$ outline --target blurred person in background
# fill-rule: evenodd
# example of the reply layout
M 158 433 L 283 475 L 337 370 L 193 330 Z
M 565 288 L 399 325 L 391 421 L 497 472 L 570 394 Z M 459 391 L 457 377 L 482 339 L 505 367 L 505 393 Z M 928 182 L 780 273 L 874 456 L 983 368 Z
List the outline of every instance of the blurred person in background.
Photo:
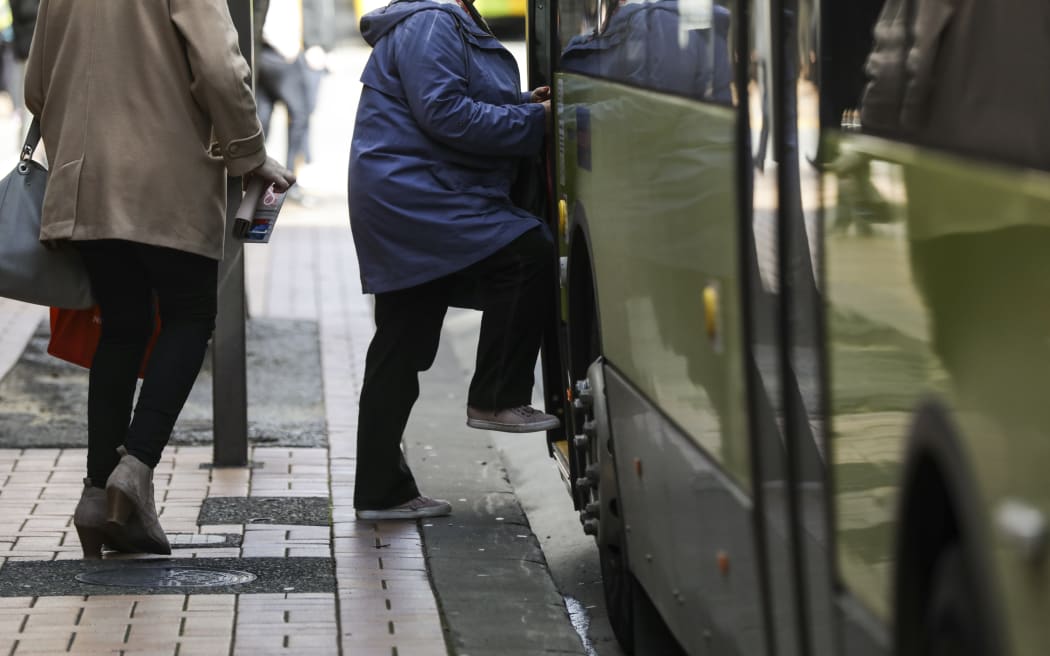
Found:
M 225 232 L 227 176 L 257 176 L 282 191 L 294 182 L 293 174 L 267 156 L 251 90 L 249 68 L 239 51 L 238 36 L 225 0 L 183 0 L 120 2 L 109 0 L 42 0 L 26 68 L 25 95 L 28 108 L 38 119 L 51 164 L 42 213 L 41 240 L 47 243 L 71 241 L 83 258 L 102 320 L 101 336 L 89 374 L 87 479 L 73 518 L 85 558 L 99 558 L 103 544 L 122 551 L 170 554 L 170 545 L 157 517 L 152 476 L 201 367 L 217 314 L 217 279 Z M 138 374 L 153 328 L 155 298 L 162 327 L 147 366 L 138 399 L 132 412 Z
M 9 78 L 9 87 L 11 94 L 14 114 L 23 135 L 28 129 L 29 122 L 25 120 L 25 108 L 23 91 L 25 63 L 28 58 L 39 6 L 41 0 L 8 0 L 10 5 L 12 20 L 12 52 L 13 58 Z
M 304 74 L 305 93 L 308 111 L 311 117 L 316 110 L 323 78 L 328 72 L 328 55 L 335 46 L 336 38 L 334 0 L 302 0 L 303 24 L 303 56 L 300 61 Z M 312 159 L 310 139 L 310 124 L 308 123 L 302 166 L 297 169 L 295 173 L 307 175 Z M 294 189 L 298 191 L 302 187 L 298 184 Z
M 12 107 L 5 107 L 3 113 L 7 114 L 13 109 L 16 92 L 11 89 L 13 76 L 11 71 L 13 64 L 13 45 L 14 37 L 12 9 L 9 0 L 0 0 L 0 90 L 7 92 Z
M 334 45 L 334 19 L 335 9 L 332 0 L 268 0 L 268 8 L 264 8 L 263 20 L 256 51 L 257 95 L 259 114 L 264 130 L 269 134 L 274 103 L 283 103 L 287 112 L 287 140 L 286 167 L 298 173 L 310 160 L 310 119 L 316 107 L 321 80 L 327 70 L 327 54 Z M 299 186 L 290 189 L 289 198 L 294 201 L 302 202 L 306 200 Z

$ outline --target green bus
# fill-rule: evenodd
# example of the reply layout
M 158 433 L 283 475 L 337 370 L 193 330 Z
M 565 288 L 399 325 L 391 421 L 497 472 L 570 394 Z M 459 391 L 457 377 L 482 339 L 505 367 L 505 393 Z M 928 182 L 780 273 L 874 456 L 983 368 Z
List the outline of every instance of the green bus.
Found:
M 548 437 L 586 531 L 596 538 L 610 619 L 620 642 L 634 654 L 1034 655 L 1050 650 L 1050 565 L 1046 557 L 1050 503 L 1050 109 L 1050 85 L 1034 66 L 1050 57 L 1050 5 L 1041 0 L 528 0 L 528 86 L 552 85 L 554 127 L 548 150 L 548 219 L 559 249 L 558 317 L 548 329 L 542 356 L 547 409 L 565 419 Z
M 516 25 L 524 21 L 526 4 L 524 0 L 475 0 L 475 6 L 485 19 L 492 24 L 500 26 L 506 25 L 511 26 Z M 353 10 L 357 21 L 366 14 L 389 4 L 389 0 L 352 0 Z

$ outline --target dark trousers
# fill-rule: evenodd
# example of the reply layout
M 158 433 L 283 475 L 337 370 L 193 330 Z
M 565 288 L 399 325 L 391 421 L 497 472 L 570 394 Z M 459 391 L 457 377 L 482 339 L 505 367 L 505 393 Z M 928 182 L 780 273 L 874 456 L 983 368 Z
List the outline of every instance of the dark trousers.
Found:
M 420 495 L 400 446 L 411 409 L 419 395 L 418 373 L 430 368 L 437 352 L 444 317 L 449 306 L 472 307 L 483 311 L 475 372 L 469 388 L 468 404 L 481 409 L 504 409 L 528 404 L 531 399 L 534 369 L 545 324 L 552 309 L 553 279 L 553 248 L 545 232 L 537 227 L 487 258 L 459 272 L 415 287 L 375 295 L 376 332 L 369 346 L 360 401 L 355 494 L 356 509 L 382 509 L 398 505 Z
M 302 55 L 294 62 L 289 62 L 274 49 L 265 46 L 260 49 L 257 60 L 257 110 L 264 133 L 269 134 L 271 118 L 274 104 L 281 101 L 285 106 L 288 114 L 288 133 L 286 167 L 294 171 L 297 159 L 306 157 L 308 144 L 310 115 L 312 111 L 308 91 L 308 82 L 305 71 L 307 67 Z
M 94 485 L 102 487 L 119 460 L 116 449 L 120 446 L 149 466 L 155 468 L 199 372 L 214 325 L 217 308 L 217 261 L 185 252 L 124 241 L 104 240 L 76 242 L 82 255 L 102 317 L 101 338 L 90 370 L 88 410 L 88 475 Z M 162 328 L 150 357 L 134 414 L 132 408 L 138 374 L 153 329 L 155 297 Z

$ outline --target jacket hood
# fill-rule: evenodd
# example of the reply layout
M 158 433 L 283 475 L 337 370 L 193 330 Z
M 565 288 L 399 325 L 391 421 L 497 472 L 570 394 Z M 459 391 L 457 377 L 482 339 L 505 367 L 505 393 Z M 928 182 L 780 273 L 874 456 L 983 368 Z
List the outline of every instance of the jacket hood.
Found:
M 373 11 L 363 16 L 360 22 L 360 31 L 362 36 L 370 46 L 374 46 L 379 39 L 394 28 L 401 22 L 416 12 L 428 10 L 443 10 L 455 16 L 468 31 L 475 32 L 480 31 L 454 3 L 437 2 L 430 0 L 393 0 L 389 5 Z

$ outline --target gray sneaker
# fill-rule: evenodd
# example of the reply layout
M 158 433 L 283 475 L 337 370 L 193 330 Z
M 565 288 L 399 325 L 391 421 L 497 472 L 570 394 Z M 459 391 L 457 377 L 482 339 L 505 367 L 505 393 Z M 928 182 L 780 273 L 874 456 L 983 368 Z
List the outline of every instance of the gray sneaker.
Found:
M 422 495 L 402 504 L 391 508 L 375 510 L 356 510 L 357 519 L 366 520 L 390 520 L 417 519 L 431 517 L 445 516 L 451 514 L 451 506 L 449 502 L 443 500 L 433 499 Z
M 481 410 L 468 406 L 467 411 L 467 425 L 474 428 L 514 433 L 537 432 L 551 430 L 561 427 L 560 421 L 557 417 L 542 412 L 526 405 L 502 410 Z

